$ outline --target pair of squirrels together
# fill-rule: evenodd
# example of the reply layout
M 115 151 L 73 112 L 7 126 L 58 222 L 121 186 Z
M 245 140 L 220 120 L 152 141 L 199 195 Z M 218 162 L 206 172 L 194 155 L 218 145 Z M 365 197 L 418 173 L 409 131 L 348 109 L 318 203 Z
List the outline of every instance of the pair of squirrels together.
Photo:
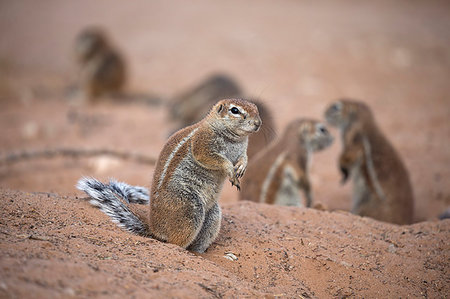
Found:
M 221 209 L 217 201 L 226 178 L 240 191 L 240 181 L 247 169 L 248 136 L 259 130 L 262 124 L 258 109 L 254 103 L 241 99 L 224 99 L 215 104 L 205 118 L 195 124 L 179 130 L 168 139 L 159 156 L 153 177 L 150 195 L 147 189 L 112 180 L 106 184 L 92 178 L 84 177 L 78 181 L 77 188 L 88 194 L 91 204 L 97 207 L 124 229 L 135 234 L 175 244 L 190 251 L 202 253 L 211 245 L 219 233 L 221 222 Z M 342 100 L 331 105 L 325 112 L 325 117 L 330 124 L 341 129 L 344 150 L 341 154 L 339 162 L 344 181 L 351 175 L 353 179 L 352 213 L 396 223 L 409 223 L 412 219 L 412 193 L 407 172 L 395 150 L 376 127 L 370 109 L 364 103 Z M 242 185 L 258 195 L 282 200 L 292 193 L 292 185 L 298 183 L 305 192 L 306 206 L 311 206 L 309 181 L 296 178 L 302 170 L 295 171 L 295 164 L 307 163 L 308 156 L 302 155 L 291 157 L 287 140 L 305 142 L 299 135 L 305 135 L 305 122 L 301 120 L 292 122 L 278 142 L 273 143 L 260 155 L 256 155 L 254 164 L 259 171 L 266 174 L 266 180 L 256 189 L 252 185 L 253 176 Z M 317 151 L 331 144 L 332 138 L 320 122 L 306 126 L 310 131 L 306 151 Z M 132 212 L 127 204 L 149 204 L 149 215 L 144 218 Z M 272 160 L 268 172 L 257 162 L 265 157 Z M 276 180 L 266 181 L 278 172 L 282 179 L 276 182 L 277 186 L 269 186 Z M 279 155 L 274 155 L 280 145 L 285 144 Z M 293 184 L 286 183 L 295 180 Z

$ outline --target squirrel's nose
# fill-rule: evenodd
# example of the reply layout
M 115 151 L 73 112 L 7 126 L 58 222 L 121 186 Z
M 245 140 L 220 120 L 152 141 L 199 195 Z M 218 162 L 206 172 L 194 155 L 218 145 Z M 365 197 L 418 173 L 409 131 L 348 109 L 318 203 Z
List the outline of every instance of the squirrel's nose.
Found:
M 260 118 L 255 121 L 254 122 L 255 128 L 256 126 L 255 131 L 259 130 L 260 126 L 261 128 L 262 122 Z

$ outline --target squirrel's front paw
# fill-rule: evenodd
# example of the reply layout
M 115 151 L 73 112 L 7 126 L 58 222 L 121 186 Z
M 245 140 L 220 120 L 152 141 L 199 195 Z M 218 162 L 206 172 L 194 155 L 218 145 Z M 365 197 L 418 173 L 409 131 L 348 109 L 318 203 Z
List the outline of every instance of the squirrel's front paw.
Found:
M 236 164 L 228 169 L 229 182 L 230 181 L 232 185 L 232 186 L 236 186 L 236 187 L 240 192 L 240 183 L 239 179 L 244 175 L 247 165 L 247 163 L 246 159 L 241 158 Z
M 237 178 L 242 178 L 245 172 L 247 167 L 247 163 L 243 161 L 238 161 L 234 166 L 234 176 Z

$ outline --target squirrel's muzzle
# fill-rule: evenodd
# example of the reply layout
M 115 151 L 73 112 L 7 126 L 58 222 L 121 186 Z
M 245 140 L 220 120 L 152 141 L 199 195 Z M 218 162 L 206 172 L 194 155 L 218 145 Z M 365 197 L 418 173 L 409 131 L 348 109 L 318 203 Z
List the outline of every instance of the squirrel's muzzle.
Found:
M 254 129 L 255 132 L 257 132 L 260 128 L 262 124 L 262 122 L 260 118 L 258 118 L 258 119 L 253 122 L 255 123 L 253 123 L 255 128 Z

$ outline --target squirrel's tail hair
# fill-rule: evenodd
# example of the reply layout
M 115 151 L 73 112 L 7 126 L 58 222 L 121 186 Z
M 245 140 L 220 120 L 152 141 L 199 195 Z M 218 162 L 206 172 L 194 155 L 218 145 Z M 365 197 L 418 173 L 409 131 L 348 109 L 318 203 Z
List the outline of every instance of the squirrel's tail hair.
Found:
M 116 181 L 114 180 L 110 180 L 108 187 L 119 195 L 125 200 L 129 203 L 140 204 L 146 205 L 149 204 L 149 193 L 147 188 L 138 186 L 132 186 L 125 183 Z
M 107 184 L 102 183 L 94 178 L 84 177 L 77 182 L 76 188 L 85 192 L 90 198 L 90 204 L 97 207 L 107 215 L 117 224 L 124 229 L 135 234 L 143 236 L 150 236 L 148 228 L 118 197 L 119 196 L 130 203 L 149 204 L 149 197 L 147 189 L 143 187 L 131 186 L 125 183 L 119 182 L 112 180 Z

